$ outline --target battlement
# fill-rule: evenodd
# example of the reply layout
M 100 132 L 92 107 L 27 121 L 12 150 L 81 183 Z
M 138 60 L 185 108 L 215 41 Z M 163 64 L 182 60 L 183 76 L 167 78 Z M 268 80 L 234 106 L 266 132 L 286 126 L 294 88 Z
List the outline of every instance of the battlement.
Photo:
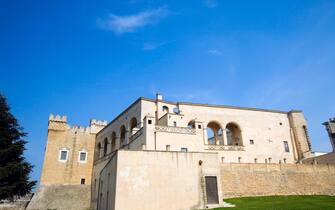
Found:
M 97 126 L 106 126 L 107 125 L 107 121 L 105 120 L 101 120 L 91 119 L 90 122 L 90 126 L 96 125 Z
M 67 116 L 63 115 L 64 116 L 58 115 L 58 114 L 54 116 L 55 115 L 51 114 L 49 116 L 49 121 L 60 122 L 65 122 L 66 124 L 67 120 Z
M 70 127 L 70 130 L 73 132 L 90 133 L 91 131 L 91 127 L 87 127 L 75 125 L 74 125 Z
M 67 124 L 67 116 L 58 114 L 56 115 L 50 114 L 48 124 L 48 129 L 51 130 L 55 130 L 64 131 L 68 130 L 72 132 L 88 133 L 92 133 L 94 134 L 98 132 L 104 127 L 107 125 L 107 121 L 105 120 L 100 120 L 92 119 L 90 120 L 90 124 L 88 127 L 77 125 L 75 125 L 71 126 Z

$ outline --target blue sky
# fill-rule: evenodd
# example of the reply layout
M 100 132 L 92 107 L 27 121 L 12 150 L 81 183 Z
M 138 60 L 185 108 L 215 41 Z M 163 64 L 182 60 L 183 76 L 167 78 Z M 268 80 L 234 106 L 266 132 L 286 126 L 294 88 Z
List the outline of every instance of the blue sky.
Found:
M 166 100 L 199 102 L 285 110 L 298 109 L 303 110 L 308 120 L 313 149 L 317 151 L 330 151 L 330 144 L 322 122 L 335 115 L 334 109 L 335 99 L 334 89 L 335 67 L 335 1 L 313 0 L 243 1 L 217 0 L 163 1 L 125 0 L 121 1 L 44 1 L 40 0 L 22 1 L 0 1 L 0 91 L 6 95 L 14 114 L 29 134 L 26 157 L 36 166 L 31 178 L 39 179 L 47 133 L 47 121 L 50 113 L 57 113 L 67 115 L 70 124 L 88 125 L 89 119 L 93 118 L 111 120 L 139 96 L 153 97 L 156 92 L 161 92 Z

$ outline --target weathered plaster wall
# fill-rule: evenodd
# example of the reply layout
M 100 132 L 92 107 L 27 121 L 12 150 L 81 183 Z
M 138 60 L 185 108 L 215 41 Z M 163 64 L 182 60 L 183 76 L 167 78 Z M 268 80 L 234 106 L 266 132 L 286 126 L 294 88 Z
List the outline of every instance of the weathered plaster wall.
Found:
M 117 163 L 114 161 L 110 161 L 102 172 L 100 180 L 103 184 L 99 191 L 99 209 L 136 210 L 153 210 L 190 209 L 205 208 L 206 199 L 204 191 L 203 180 L 203 176 L 217 176 L 219 196 L 220 203 L 222 201 L 221 186 L 219 166 L 217 158 L 217 154 L 205 153 L 162 152 L 152 151 L 133 151 L 121 150 L 113 157 L 117 158 Z M 114 194 L 115 187 L 115 198 L 111 198 Z M 199 166 L 199 160 L 203 162 Z M 116 169 L 116 175 L 112 174 Z
M 320 194 L 335 195 L 335 166 L 319 165 L 291 164 L 236 164 L 233 163 L 229 164 L 221 164 L 221 175 L 223 198 L 236 197 L 275 195 L 316 194 Z

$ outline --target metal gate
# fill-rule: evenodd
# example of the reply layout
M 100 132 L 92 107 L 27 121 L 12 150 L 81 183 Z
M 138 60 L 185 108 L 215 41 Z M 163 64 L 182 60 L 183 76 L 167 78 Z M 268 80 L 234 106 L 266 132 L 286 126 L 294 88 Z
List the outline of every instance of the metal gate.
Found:
M 206 194 L 207 200 L 207 204 L 217 204 L 219 203 L 218 196 L 217 179 L 217 177 L 215 176 L 205 176 Z

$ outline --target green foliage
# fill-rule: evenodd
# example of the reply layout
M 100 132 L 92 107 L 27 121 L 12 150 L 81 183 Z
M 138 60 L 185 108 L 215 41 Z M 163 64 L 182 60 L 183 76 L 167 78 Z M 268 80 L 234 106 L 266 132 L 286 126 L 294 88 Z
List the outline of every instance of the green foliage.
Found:
M 12 200 L 14 196 L 22 196 L 30 192 L 33 187 L 36 183 L 36 181 L 29 181 L 29 174 L 32 170 L 33 166 L 26 161 L 23 155 L 25 148 L 26 141 L 22 139 L 27 134 L 23 132 L 23 128 L 20 127 L 15 117 L 10 113 L 10 109 L 4 96 L 0 94 L 0 199 L 8 199 Z
M 312 196 L 302 195 L 293 195 L 291 196 L 274 196 L 256 197 L 234 198 L 230 199 L 226 199 L 223 201 L 237 205 L 233 208 L 218 208 L 215 210 L 228 210 L 226 209 L 233 210 L 335 210 L 335 196 L 317 195 Z

